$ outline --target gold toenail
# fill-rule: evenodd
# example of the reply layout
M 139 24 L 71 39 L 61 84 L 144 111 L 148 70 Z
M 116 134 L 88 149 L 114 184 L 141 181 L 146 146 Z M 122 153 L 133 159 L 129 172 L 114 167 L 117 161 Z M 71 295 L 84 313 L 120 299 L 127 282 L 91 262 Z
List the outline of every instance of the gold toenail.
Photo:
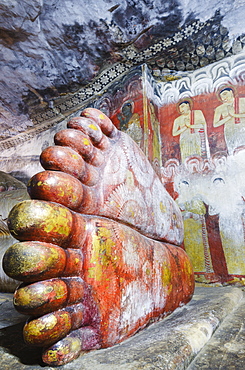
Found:
M 54 362 L 58 360 L 58 353 L 57 351 L 49 350 L 48 353 L 48 357 L 49 361 L 53 361 Z
M 90 123 L 89 128 L 90 128 L 94 130 L 98 130 L 98 129 L 95 125 L 91 124 Z
M 48 233 L 53 232 L 55 232 L 59 234 L 68 236 L 70 234 L 70 230 L 69 219 L 67 219 L 67 211 L 60 208 L 59 213 L 57 213 L 56 217 L 51 219 L 51 218 L 46 220 L 46 222 L 43 222 L 43 230 Z M 50 206 L 50 211 L 52 211 L 52 209 Z
M 83 144 L 88 146 L 89 144 L 90 146 L 90 143 L 88 139 L 84 138 L 83 139 Z

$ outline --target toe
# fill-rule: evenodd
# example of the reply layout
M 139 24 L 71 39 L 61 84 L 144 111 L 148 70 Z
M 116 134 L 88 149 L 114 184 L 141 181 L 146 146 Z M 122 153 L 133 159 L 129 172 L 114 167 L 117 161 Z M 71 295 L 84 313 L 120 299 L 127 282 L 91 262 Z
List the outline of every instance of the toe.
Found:
M 37 199 L 55 202 L 63 205 L 67 207 L 72 210 L 78 209 L 82 202 L 83 198 L 83 187 L 80 181 L 72 176 L 68 174 L 58 171 L 43 171 L 33 176 L 30 180 L 28 184 L 28 190 L 29 194 L 32 199 Z
M 32 177 L 28 184 L 28 191 L 31 198 L 34 199 L 44 200 L 61 204 L 76 212 L 83 212 L 92 206 L 93 210 L 100 200 L 98 191 L 94 190 L 92 187 L 98 183 L 98 172 L 91 167 L 81 181 L 68 174 L 57 171 L 44 171 L 37 174 Z
M 41 164 L 45 170 L 51 170 L 60 171 L 68 174 L 80 180 L 82 184 L 88 186 L 92 186 L 98 183 L 99 178 L 99 174 L 97 169 L 92 165 L 86 163 L 80 155 L 72 149 L 67 147 L 53 146 L 55 147 L 49 147 L 43 151 L 40 158 Z M 98 161 L 95 162 L 98 164 Z
M 52 146 L 47 148 L 41 153 L 40 160 L 42 167 L 47 170 L 56 170 L 64 172 L 70 174 L 76 178 L 81 179 L 84 177 L 85 169 L 86 168 L 85 163 L 83 159 L 76 151 L 68 147 Z
M 77 130 L 71 129 L 67 129 L 61 131 L 56 134 L 54 140 L 56 145 L 71 147 L 81 155 L 85 161 L 93 165 L 98 166 L 103 163 L 103 157 L 102 152 L 93 145 L 88 136 Z
M 78 302 L 81 302 L 84 296 L 85 284 L 83 280 L 79 277 L 70 277 L 68 278 L 63 278 L 47 280 L 20 287 L 16 291 L 14 295 L 14 305 L 19 313 L 33 315 L 42 315 L 65 307 L 65 306 L 74 304 Z
M 109 137 L 113 137 L 117 133 L 117 129 L 116 128 L 111 121 L 105 114 L 98 110 L 94 108 L 86 108 L 81 114 L 82 117 L 85 117 L 90 119 L 99 125 L 99 126 L 104 134 Z
M 44 350 L 42 358 L 45 363 L 52 366 L 58 366 L 66 364 L 75 359 L 84 352 L 84 353 L 89 350 L 98 349 L 100 348 L 100 337 L 96 329 L 90 326 L 86 326 L 74 331 L 68 335 L 63 339 L 56 343 L 52 346 Z
M 83 264 L 83 259 L 82 252 L 78 249 L 67 249 L 65 250 L 53 244 L 42 242 L 28 241 L 14 244 L 6 251 L 3 260 L 3 269 L 7 275 L 17 280 L 29 283 L 63 276 L 80 276 Z
M 73 129 L 78 130 L 85 135 L 90 138 L 93 144 L 97 146 L 100 144 L 103 139 L 103 133 L 98 125 L 91 119 L 83 117 L 73 117 L 67 124 L 68 129 Z
M 81 131 L 85 134 L 90 138 L 92 143 L 97 147 L 102 150 L 106 150 L 109 145 L 109 138 L 114 139 L 117 135 L 118 131 L 109 118 L 99 110 L 92 108 L 87 108 L 82 112 L 80 117 L 74 117 L 68 122 L 67 127 Z
M 72 305 L 47 314 L 41 317 L 33 319 L 26 323 L 23 329 L 23 333 L 25 342 L 32 345 L 39 346 L 48 346 L 55 343 L 61 339 L 66 337 L 70 332 L 79 328 L 83 326 L 90 325 L 93 321 L 93 312 L 91 312 L 91 308 L 89 305 L 88 307 L 82 303 L 79 303 Z
M 28 200 L 17 204 L 10 212 L 8 219 L 8 225 L 10 233 L 17 239 L 21 241 L 42 241 L 65 247 L 71 245 L 75 248 L 79 248 L 86 233 L 85 224 L 86 222 L 81 215 L 77 215 L 64 206 L 54 203 L 37 200 Z

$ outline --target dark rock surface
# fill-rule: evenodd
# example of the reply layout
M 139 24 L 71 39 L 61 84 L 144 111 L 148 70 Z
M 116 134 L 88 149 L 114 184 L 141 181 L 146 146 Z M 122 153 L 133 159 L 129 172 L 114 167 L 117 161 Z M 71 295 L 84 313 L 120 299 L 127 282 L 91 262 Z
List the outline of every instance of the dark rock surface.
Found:
M 1 98 L 0 115 L 1 138 L 4 139 L 25 131 L 33 125 L 28 115 L 29 106 L 52 106 L 54 99 L 68 93 L 73 93 L 90 82 L 106 68 L 118 62 L 129 63 L 128 57 L 133 48 L 134 52 L 141 52 L 160 40 L 169 42 L 169 38 L 174 37 L 174 46 L 170 43 L 168 49 L 154 56 L 149 50 L 137 60 L 134 57 L 133 64 L 147 62 L 156 73 L 165 69 L 177 71 L 190 70 L 201 67 L 232 54 L 240 52 L 245 41 L 243 35 L 245 31 L 243 19 L 245 5 L 239 0 L 228 1 L 208 0 L 204 3 L 200 0 L 173 0 L 169 1 L 151 0 L 92 0 L 88 1 L 52 0 L 28 0 L 20 2 L 13 0 L 2 0 L 0 6 L 0 66 L 1 70 L 0 85 Z M 199 33 L 193 34 L 192 29 L 197 21 L 205 25 Z
M 190 365 L 188 369 L 231 369 L 242 370 L 244 362 L 244 319 L 245 315 L 244 302 L 244 293 L 240 288 L 226 287 L 219 287 L 211 288 L 198 287 L 191 302 L 187 305 L 178 309 L 167 318 L 150 326 L 119 345 L 103 350 L 93 351 L 88 353 L 69 364 L 59 367 L 61 369 L 78 370 L 154 370 L 158 369 L 179 370 L 185 369 Z M 0 331 L 0 369 L 37 370 L 44 367 L 40 360 L 41 352 L 40 348 L 31 348 L 24 344 L 21 333 L 24 317 L 15 313 L 10 301 L 11 295 L 1 294 L 1 308 L 0 321 L 2 329 Z M 52 367 L 45 366 L 47 370 L 52 369 Z M 220 367 L 221 360 L 225 366 Z

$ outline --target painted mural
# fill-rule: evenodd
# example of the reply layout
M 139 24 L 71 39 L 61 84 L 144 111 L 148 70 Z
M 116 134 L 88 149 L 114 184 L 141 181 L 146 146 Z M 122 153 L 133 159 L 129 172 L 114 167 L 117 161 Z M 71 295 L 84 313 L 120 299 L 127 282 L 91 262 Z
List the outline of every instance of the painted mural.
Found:
M 162 142 L 160 129 L 159 108 L 157 104 L 148 95 L 147 90 L 147 85 L 155 81 L 146 66 L 144 65 L 139 68 L 136 68 L 129 74 L 122 79 L 116 85 L 111 87 L 110 92 L 104 94 L 102 98 L 96 101 L 94 107 L 100 109 L 110 117 L 116 127 L 120 130 L 128 134 L 138 145 L 148 158 L 155 171 L 160 178 L 162 162 Z
M 245 285 L 245 189 L 244 185 L 245 153 L 245 87 L 243 73 L 245 66 L 244 55 L 208 67 L 191 76 L 173 82 L 161 88 L 167 93 L 162 99 L 159 116 L 162 142 L 164 143 L 162 149 L 163 165 L 161 169 L 162 179 L 166 187 L 181 209 L 185 229 L 183 247 L 190 256 L 198 282 Z M 172 94 L 170 99 L 170 90 Z
M 155 170 L 160 176 L 160 169 L 162 165 L 161 133 L 160 132 L 160 122 L 158 116 L 158 109 L 153 102 L 147 99 L 145 104 L 143 97 L 140 93 L 138 99 L 134 102 L 127 100 L 122 106 L 119 112 L 115 116 L 113 120 L 115 125 L 122 131 L 126 133 L 134 140 L 147 156 Z

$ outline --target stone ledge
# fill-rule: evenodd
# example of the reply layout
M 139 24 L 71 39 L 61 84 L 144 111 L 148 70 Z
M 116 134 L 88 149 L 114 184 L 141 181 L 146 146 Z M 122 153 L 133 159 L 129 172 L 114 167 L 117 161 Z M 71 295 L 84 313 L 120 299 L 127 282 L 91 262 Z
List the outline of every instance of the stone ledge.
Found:
M 200 352 L 193 361 L 188 368 L 188 370 L 209 369 L 216 370 L 220 369 L 239 370 L 245 369 L 245 329 L 244 325 L 245 313 L 245 299 L 243 299 L 233 312 L 227 316 L 204 348 Z
M 190 364 L 198 353 L 205 347 L 215 331 L 221 324 L 228 315 L 231 316 L 235 308 L 239 307 L 244 297 L 243 291 L 239 288 L 229 287 L 210 288 L 198 287 L 191 302 L 187 305 L 178 309 L 167 318 L 150 326 L 124 342 L 109 349 L 95 351 L 88 353 L 69 364 L 60 367 L 60 369 L 79 370 L 151 370 L 159 369 L 170 370 L 179 370 L 186 369 Z M 25 370 L 29 369 L 40 370 L 43 366 L 40 362 L 40 357 L 41 351 L 37 348 L 30 348 L 24 344 L 21 335 L 22 323 L 0 329 L 0 368 L 3 369 L 15 368 L 19 370 Z M 45 367 L 45 369 L 54 369 L 51 367 Z

